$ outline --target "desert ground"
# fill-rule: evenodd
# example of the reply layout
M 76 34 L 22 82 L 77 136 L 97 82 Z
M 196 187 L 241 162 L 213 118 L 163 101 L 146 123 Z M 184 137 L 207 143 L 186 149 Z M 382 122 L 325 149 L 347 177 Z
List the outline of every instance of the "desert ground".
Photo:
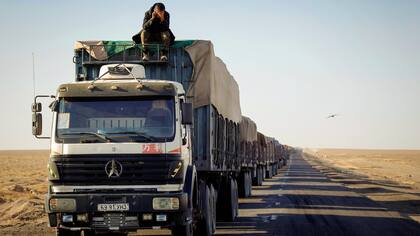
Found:
M 297 220 L 301 222 L 301 214 L 311 215 L 313 219 L 321 220 L 308 222 L 306 230 L 318 229 L 323 230 L 322 222 L 340 218 L 335 215 L 336 208 L 323 211 L 333 211 L 332 216 L 325 216 L 326 213 L 319 214 L 319 202 L 325 201 L 331 203 L 330 199 L 341 199 L 330 196 L 334 191 L 324 191 L 328 188 L 340 189 L 336 194 L 343 194 L 343 186 L 353 192 L 344 192 L 354 196 L 366 196 L 393 214 L 403 218 L 410 218 L 420 222 L 420 151 L 347 150 L 328 149 L 308 150 L 300 157 L 296 157 L 294 167 L 284 167 L 281 174 L 271 180 L 267 180 L 263 186 L 253 188 L 253 197 L 249 199 L 240 199 L 240 205 L 239 218 L 237 222 L 229 224 L 218 223 L 218 235 L 254 234 L 259 235 L 262 231 L 269 235 L 285 228 L 295 229 L 302 233 L 302 226 L 292 227 Z M 48 151 L 0 151 L 0 235 L 54 235 L 54 230 L 47 226 L 47 219 L 43 209 L 43 201 L 47 188 L 47 167 Z M 330 194 L 312 202 L 313 196 L 317 196 L 319 191 Z M 315 183 L 314 179 L 322 179 L 318 176 L 325 176 L 330 182 Z M 345 208 L 341 207 L 340 211 L 353 209 L 351 214 L 355 214 L 361 209 Z M 303 183 L 289 182 L 292 180 L 307 181 Z M 307 196 L 306 192 L 316 190 L 317 194 L 312 193 Z M 304 196 L 308 197 L 308 201 L 299 200 Z M 301 163 L 308 163 L 308 167 L 303 168 Z M 299 176 L 286 176 L 295 174 L 303 175 Z M 350 221 L 343 219 L 342 224 Z M 386 214 L 381 211 L 374 214 Z M 269 228 L 263 228 L 270 222 Z M 346 202 L 349 206 L 354 203 Z M 348 225 L 350 230 L 353 225 Z M 267 230 L 271 227 L 273 231 Z M 311 185 L 306 184 L 312 181 Z M 362 218 L 353 218 L 359 220 Z
M 53 232 L 47 226 L 47 219 L 43 207 L 44 196 L 47 191 L 47 163 L 49 152 L 44 150 L 40 151 L 29 150 L 27 151 L 0 151 L 0 235 L 24 235 L 32 232 L 38 235 L 44 235 L 48 232 Z
M 307 159 L 318 164 L 320 169 L 328 175 L 332 180 L 343 183 L 346 187 L 350 188 L 354 191 L 362 194 L 377 202 L 381 203 L 389 209 L 394 209 L 415 220 L 420 223 L 420 150 L 363 150 L 341 149 L 304 149 L 307 154 Z

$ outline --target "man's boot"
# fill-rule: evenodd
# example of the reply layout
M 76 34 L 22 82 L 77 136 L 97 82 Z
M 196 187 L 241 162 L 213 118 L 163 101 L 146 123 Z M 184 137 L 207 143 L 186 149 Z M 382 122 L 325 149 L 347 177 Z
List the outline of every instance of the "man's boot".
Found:
M 167 57 L 168 52 L 167 49 L 166 49 L 162 50 L 162 51 L 160 59 L 162 61 L 168 61 L 168 55 Z
M 143 55 L 142 60 L 145 61 L 149 61 L 150 59 L 150 57 L 148 53 L 146 52 L 144 52 Z

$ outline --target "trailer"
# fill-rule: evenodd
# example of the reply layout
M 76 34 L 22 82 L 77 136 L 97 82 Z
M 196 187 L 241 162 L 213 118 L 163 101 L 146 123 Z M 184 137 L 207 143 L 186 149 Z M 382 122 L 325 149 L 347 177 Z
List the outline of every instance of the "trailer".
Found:
M 250 118 L 242 115 L 242 119 L 239 125 L 240 139 L 240 149 L 238 155 L 238 159 L 241 160 L 241 171 L 239 179 L 239 197 L 250 197 L 252 193 L 252 177 L 256 174 L 257 166 L 257 157 L 255 149 L 257 141 L 257 126 L 255 122 Z

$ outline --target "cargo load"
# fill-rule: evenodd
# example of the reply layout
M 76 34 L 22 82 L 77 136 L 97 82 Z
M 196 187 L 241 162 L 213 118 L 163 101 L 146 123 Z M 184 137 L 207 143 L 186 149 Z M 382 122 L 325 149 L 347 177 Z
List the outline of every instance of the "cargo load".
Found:
M 212 105 L 217 109 L 218 113 L 235 122 L 241 122 L 241 113 L 239 97 L 239 88 L 237 83 L 227 69 L 223 61 L 214 54 L 213 44 L 209 41 L 201 40 L 187 40 L 183 41 L 176 41 L 170 49 L 168 65 L 164 63 L 145 63 L 144 66 L 146 70 L 146 79 L 152 79 L 173 81 L 180 82 L 183 86 L 189 97 L 193 97 L 193 101 L 194 109 L 208 105 Z M 122 61 L 128 63 L 140 63 L 141 53 L 141 46 L 129 41 L 76 41 L 74 49 L 76 53 L 74 60 L 76 64 L 76 80 L 92 80 L 99 76 L 99 68 L 103 65 Z

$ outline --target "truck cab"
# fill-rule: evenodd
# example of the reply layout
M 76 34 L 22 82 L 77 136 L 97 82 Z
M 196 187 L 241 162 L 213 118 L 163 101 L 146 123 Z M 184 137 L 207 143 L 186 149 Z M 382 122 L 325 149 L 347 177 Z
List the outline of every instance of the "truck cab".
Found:
M 60 85 L 51 107 L 53 120 L 51 136 L 51 151 L 48 166 L 49 187 L 45 207 L 48 214 L 50 226 L 56 227 L 61 235 L 73 234 L 84 230 L 93 234 L 101 231 L 125 233 L 142 228 L 171 227 L 188 224 L 192 217 L 192 186 L 195 176 L 191 155 L 191 141 L 192 105 L 186 102 L 185 92 L 181 84 L 171 81 L 145 80 L 143 65 L 130 64 L 112 64 L 102 66 L 100 77 L 93 81 L 74 82 Z

